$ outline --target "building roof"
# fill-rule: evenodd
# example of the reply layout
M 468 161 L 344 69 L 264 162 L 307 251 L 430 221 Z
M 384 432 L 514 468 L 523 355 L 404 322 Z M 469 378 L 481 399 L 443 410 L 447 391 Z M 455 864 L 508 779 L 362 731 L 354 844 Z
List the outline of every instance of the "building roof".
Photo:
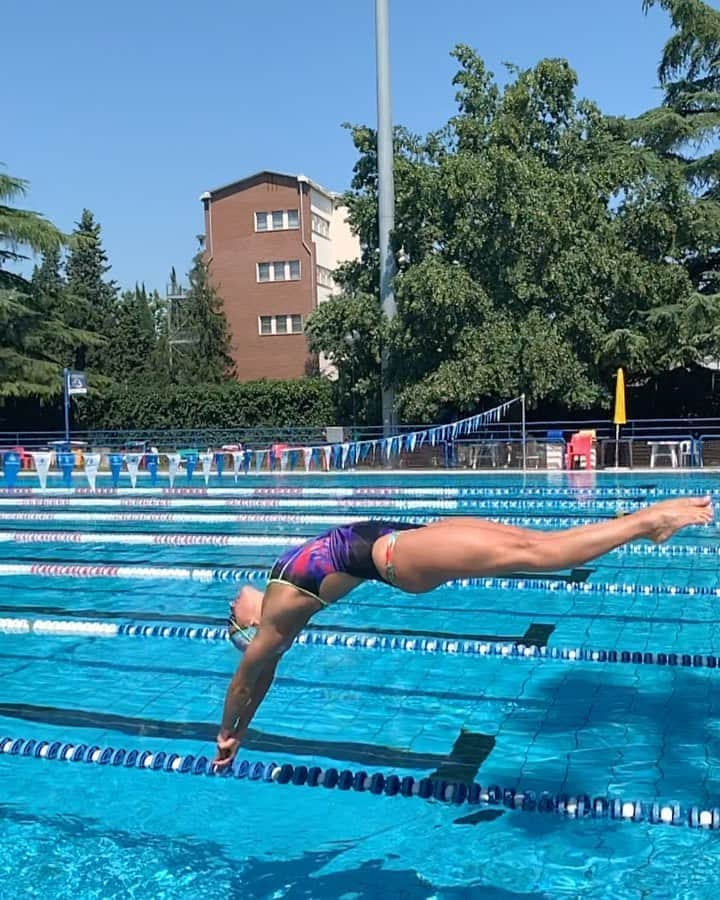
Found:
M 214 195 L 220 192 L 233 188 L 242 190 L 248 182 L 267 177 L 281 177 L 309 184 L 313 189 L 334 200 L 340 198 L 342 194 L 328 190 L 318 183 L 301 174 L 295 174 L 269 170 L 262 170 L 260 171 L 232 182 L 219 186 L 208 191 L 203 194 L 200 199 L 210 199 Z

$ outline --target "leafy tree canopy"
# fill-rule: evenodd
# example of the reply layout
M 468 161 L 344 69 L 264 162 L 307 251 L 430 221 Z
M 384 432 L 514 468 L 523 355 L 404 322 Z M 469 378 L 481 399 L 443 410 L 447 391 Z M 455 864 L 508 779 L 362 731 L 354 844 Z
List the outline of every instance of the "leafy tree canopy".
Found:
M 390 348 L 389 380 L 397 386 L 400 412 L 408 420 L 430 419 L 444 412 L 461 413 L 524 391 L 531 401 L 578 409 L 609 402 L 614 367 L 622 364 L 637 379 L 720 354 L 717 291 L 717 237 L 720 232 L 716 152 L 698 153 L 717 134 L 720 15 L 699 0 L 663 0 L 677 30 L 664 51 L 659 75 L 666 94 L 661 108 L 633 121 L 605 116 L 594 103 L 577 97 L 577 76 L 566 60 L 546 59 L 527 71 L 510 65 L 508 83 L 502 88 L 472 48 L 455 47 L 457 114 L 439 130 L 424 137 L 395 129 L 396 226 L 393 239 L 400 264 L 395 286 L 398 314 L 392 323 L 382 322 L 377 304 L 377 166 L 375 133 L 364 125 L 349 128 L 359 156 L 346 202 L 363 248 L 362 263 L 347 265 L 336 274 L 343 293 L 313 314 L 308 325 L 311 347 L 337 361 L 339 399 L 346 395 L 349 381 L 361 383 L 371 419 L 370 395 L 377 390 L 379 347 L 384 339 Z M 359 331 L 358 350 L 349 355 L 344 336 Z

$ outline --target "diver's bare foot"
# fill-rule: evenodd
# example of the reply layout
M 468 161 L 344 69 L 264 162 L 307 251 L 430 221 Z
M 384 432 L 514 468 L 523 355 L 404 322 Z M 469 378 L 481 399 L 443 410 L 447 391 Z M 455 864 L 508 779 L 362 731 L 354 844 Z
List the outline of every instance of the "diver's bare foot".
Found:
M 643 511 L 650 519 L 647 537 L 658 544 L 666 541 L 679 530 L 690 525 L 702 525 L 710 523 L 713 518 L 713 507 L 710 497 L 695 497 L 664 501 L 650 507 Z

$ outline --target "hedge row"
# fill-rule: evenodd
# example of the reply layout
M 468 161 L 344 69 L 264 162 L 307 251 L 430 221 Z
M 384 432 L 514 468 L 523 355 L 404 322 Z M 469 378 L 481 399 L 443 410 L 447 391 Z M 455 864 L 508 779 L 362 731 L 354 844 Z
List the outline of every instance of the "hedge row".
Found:
M 91 394 L 79 404 L 76 425 L 93 430 L 121 430 L 197 428 L 237 428 L 263 426 L 289 427 L 296 426 L 325 426 L 334 423 L 336 415 L 332 397 L 332 386 L 327 380 L 318 378 L 303 378 L 294 380 L 262 380 L 241 383 L 235 382 L 207 385 L 137 389 L 113 390 L 101 396 Z

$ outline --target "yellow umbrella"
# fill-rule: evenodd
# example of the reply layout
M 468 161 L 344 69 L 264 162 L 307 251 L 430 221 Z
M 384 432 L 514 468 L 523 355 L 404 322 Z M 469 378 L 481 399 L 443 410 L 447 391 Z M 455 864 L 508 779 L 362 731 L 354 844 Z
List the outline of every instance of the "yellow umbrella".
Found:
M 624 373 L 621 367 L 617 371 L 616 382 L 615 405 L 614 422 L 617 426 L 626 424 L 627 420 L 626 415 L 625 390 Z
M 623 371 L 621 367 L 617 371 L 616 384 L 614 422 L 616 429 L 615 467 L 618 468 L 619 450 L 619 438 L 620 426 L 626 424 L 627 420 L 626 415 L 625 384 Z

